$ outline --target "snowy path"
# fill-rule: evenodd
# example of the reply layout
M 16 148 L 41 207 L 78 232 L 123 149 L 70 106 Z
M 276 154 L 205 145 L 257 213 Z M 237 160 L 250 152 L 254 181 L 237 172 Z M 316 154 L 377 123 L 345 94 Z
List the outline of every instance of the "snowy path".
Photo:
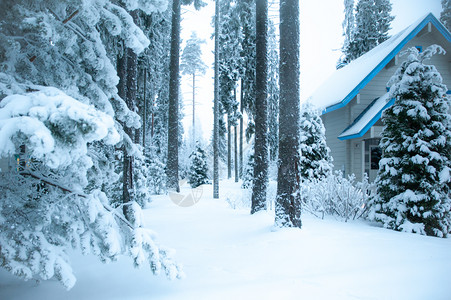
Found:
M 158 196 L 144 213 L 146 224 L 159 233 L 159 242 L 177 250 L 177 260 L 182 263 L 187 277 L 182 280 L 168 281 L 163 277 L 154 277 L 145 269 L 135 270 L 127 259 L 107 265 L 100 264 L 95 258 L 74 255 L 74 267 L 78 281 L 73 289 L 67 293 L 57 282 L 42 282 L 37 286 L 32 282 L 23 283 L 0 270 L 0 299 L 209 299 L 416 299 L 451 299 L 451 239 L 440 239 L 395 232 L 371 226 L 363 222 L 343 223 L 332 220 L 320 220 L 303 215 L 303 230 L 289 229 L 272 231 L 273 217 L 272 213 L 260 213 L 251 217 L 246 210 L 232 210 L 225 201 L 212 199 L 211 187 L 206 187 L 200 202 L 191 207 L 183 208 L 172 203 L 168 196 Z M 221 195 L 239 194 L 237 184 L 230 182 L 221 182 Z M 188 188 L 181 192 L 188 193 Z

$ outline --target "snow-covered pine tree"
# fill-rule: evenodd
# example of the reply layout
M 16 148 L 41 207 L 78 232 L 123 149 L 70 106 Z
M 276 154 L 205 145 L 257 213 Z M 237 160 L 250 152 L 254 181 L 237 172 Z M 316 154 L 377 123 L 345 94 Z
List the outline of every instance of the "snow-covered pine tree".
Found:
M 148 40 L 125 9 L 108 0 L 89 1 L 85 0 L 67 1 L 5 1 L 1 2 L 3 11 L 0 17 L 0 52 L 2 56 L 0 63 L 0 129 L 2 138 L 0 150 L 1 157 L 18 154 L 25 145 L 25 158 L 22 152 L 20 167 L 1 174 L 0 185 L 0 255 L 1 267 L 25 279 L 36 277 L 43 279 L 57 278 L 67 289 L 76 283 L 66 253 L 69 248 L 77 248 L 96 255 L 103 261 L 111 261 L 124 254 L 133 258 L 136 265 L 149 264 L 154 274 L 164 270 L 171 278 L 182 274 L 168 252 L 156 244 L 153 234 L 140 226 L 138 204 L 131 202 L 131 218 L 128 222 L 120 211 L 110 206 L 112 199 L 107 198 L 107 191 L 119 177 L 114 170 L 114 147 L 127 146 L 133 155 L 140 152 L 124 133 L 122 123 L 133 129 L 139 127 L 139 116 L 127 108 L 117 89 L 118 78 L 112 59 L 115 53 L 107 53 L 109 42 L 117 37 L 138 54 L 148 45 Z M 149 12 L 167 9 L 167 1 L 124 1 L 128 10 L 140 9 Z
M 245 164 L 242 176 L 242 184 L 241 188 L 244 189 L 252 189 L 254 180 L 254 164 L 255 166 L 254 158 L 254 151 L 252 150 L 248 152 L 247 159 L 247 163 Z M 253 150 L 253 146 L 252 144 L 252 148 Z
M 381 43 L 388 39 L 388 32 L 391 22 L 395 18 L 390 15 L 392 9 L 392 5 L 389 0 L 359 0 L 356 6 L 355 19 L 355 27 L 351 39 L 343 50 L 344 57 L 342 62 L 346 64 L 356 59 Z
M 441 1 L 442 7 L 442 11 L 440 15 L 440 20 L 450 32 L 451 30 L 451 0 L 443 0 Z
M 327 147 L 325 135 L 325 129 L 322 121 L 319 115 L 319 111 L 309 102 L 303 104 L 301 111 L 300 124 L 300 162 L 299 169 L 301 181 L 304 181 L 316 179 L 321 179 L 331 174 L 333 166 L 332 163 L 332 158 L 330 155 L 330 149 Z
M 201 147 L 200 143 L 196 143 L 195 150 L 191 153 L 190 157 L 191 163 L 188 175 L 189 181 L 192 188 L 195 188 L 203 184 L 208 184 L 208 172 L 207 157 L 205 152 Z
M 342 24 L 344 40 L 342 51 L 345 54 L 346 49 L 348 49 L 349 45 L 352 40 L 355 28 L 355 25 L 354 0 L 344 0 L 344 20 Z M 340 57 L 340 58 L 337 63 L 337 69 L 338 69 L 346 65 L 346 57 Z
M 451 118 L 448 112 L 449 99 L 446 95 L 447 87 L 443 85 L 441 76 L 434 66 L 425 64 L 425 60 L 430 59 L 435 53 L 443 54 L 444 50 L 440 46 L 431 45 L 420 54 L 416 48 L 407 49 L 407 59 L 401 65 L 389 82 L 391 89 L 391 96 L 395 98 L 395 104 L 384 112 L 383 116 L 384 128 L 380 145 L 383 152 L 376 181 L 377 191 L 373 207 L 375 219 L 383 223 L 385 227 L 397 230 L 424 234 L 441 237 L 447 237 L 451 232 L 451 202 L 450 198 L 451 136 L 450 126 Z

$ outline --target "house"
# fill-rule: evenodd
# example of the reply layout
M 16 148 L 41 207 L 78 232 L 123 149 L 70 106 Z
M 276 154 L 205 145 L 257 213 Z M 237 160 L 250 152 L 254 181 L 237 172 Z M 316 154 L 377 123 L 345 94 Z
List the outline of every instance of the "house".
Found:
M 310 101 L 323 110 L 322 117 L 325 126 L 327 143 L 333 156 L 335 169 L 342 170 L 344 174 L 355 174 L 359 181 L 366 172 L 371 182 L 375 179 L 381 154 L 379 143 L 383 127 L 381 116 L 383 110 L 393 105 L 395 99 L 389 99 L 387 83 L 403 61 L 402 51 L 415 46 L 420 51 L 433 44 L 438 44 L 446 50 L 446 55 L 437 55 L 427 62 L 435 66 L 441 74 L 445 85 L 451 88 L 451 34 L 433 14 L 428 14 L 375 48 L 334 73 L 311 95 Z

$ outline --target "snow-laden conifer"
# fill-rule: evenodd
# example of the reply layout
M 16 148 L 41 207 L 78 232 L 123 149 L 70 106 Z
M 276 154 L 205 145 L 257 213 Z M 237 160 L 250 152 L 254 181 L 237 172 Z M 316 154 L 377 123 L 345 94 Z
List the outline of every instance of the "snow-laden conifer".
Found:
M 441 1 L 442 7 L 442 11 L 440 15 L 440 20 L 450 32 L 451 28 L 451 1 L 449 0 L 443 0 Z
M 3 12 L 0 16 L 0 51 L 2 55 L 0 77 L 0 156 L 7 159 L 18 155 L 18 166 L 0 174 L 0 259 L 2 267 L 26 279 L 37 277 L 43 279 L 56 278 L 69 289 L 75 282 L 66 253 L 71 247 L 95 254 L 103 261 L 115 260 L 119 255 L 130 255 L 138 266 L 147 261 L 155 273 L 163 270 L 172 277 L 182 274 L 167 251 L 154 241 L 154 234 L 140 227 L 138 204 L 129 201 L 129 220 L 125 219 L 120 207 L 113 206 L 121 200 L 114 198 L 119 176 L 115 168 L 115 149 L 124 146 L 131 155 L 139 157 L 141 151 L 124 131 L 124 126 L 135 129 L 141 125 L 139 116 L 129 109 L 117 90 L 118 78 L 114 63 L 117 52 L 106 52 L 114 48 L 111 41 L 122 40 L 118 45 L 126 47 L 139 54 L 150 42 L 127 11 L 114 2 L 103 0 L 48 1 L 2 1 Z M 168 1 L 127 1 L 140 9 L 155 11 L 166 6 Z M 138 192 L 142 190 L 138 183 Z
M 191 163 L 188 175 L 190 184 L 193 189 L 203 184 L 208 184 L 208 172 L 207 157 L 205 152 L 201 147 L 200 143 L 196 143 L 195 150 L 190 154 Z
M 341 62 L 342 64 L 346 64 L 356 59 L 388 39 L 388 30 L 389 32 L 391 21 L 395 18 L 391 15 L 392 5 L 389 0 L 359 0 L 355 9 L 355 26 L 350 35 L 350 40 L 346 40 L 343 49 L 344 57 Z
M 425 61 L 429 59 L 435 54 L 443 54 L 444 50 L 440 46 L 432 45 L 420 53 L 415 47 L 407 50 L 407 57 L 390 81 L 391 95 L 396 100 L 394 105 L 386 110 L 383 115 L 384 128 L 380 145 L 383 152 L 376 181 L 377 187 L 377 195 L 374 201 L 374 217 L 386 227 L 397 230 L 444 237 L 451 233 L 450 167 L 451 161 L 451 137 L 450 124 L 451 118 L 448 112 L 449 104 L 449 99 L 446 94 L 447 88 L 442 82 L 442 77 L 433 65 L 426 65 Z
M 330 155 L 330 150 L 326 143 L 325 130 L 323 123 L 319 115 L 319 111 L 309 102 L 305 102 L 302 107 L 300 122 L 300 164 L 299 169 L 301 180 L 304 181 L 316 179 L 321 179 L 331 174 L 332 168 L 332 158 Z

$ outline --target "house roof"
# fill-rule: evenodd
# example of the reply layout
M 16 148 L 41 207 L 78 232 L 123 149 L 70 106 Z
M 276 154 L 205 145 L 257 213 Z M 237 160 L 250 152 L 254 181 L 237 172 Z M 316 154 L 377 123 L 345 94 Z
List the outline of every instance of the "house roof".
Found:
M 342 132 L 338 137 L 340 140 L 344 140 L 361 137 L 379 120 L 383 111 L 384 110 L 394 104 L 395 99 L 389 99 L 389 93 L 387 93 L 382 96 L 376 99 L 355 119 L 353 123 Z
M 429 13 L 386 41 L 347 65 L 336 71 L 312 94 L 309 100 L 317 107 L 323 109 L 323 113 L 327 113 L 346 106 L 359 92 L 365 86 L 400 52 L 403 47 L 425 27 L 428 23 L 432 23 L 439 32 L 451 43 L 451 34 L 437 19 L 432 13 Z

